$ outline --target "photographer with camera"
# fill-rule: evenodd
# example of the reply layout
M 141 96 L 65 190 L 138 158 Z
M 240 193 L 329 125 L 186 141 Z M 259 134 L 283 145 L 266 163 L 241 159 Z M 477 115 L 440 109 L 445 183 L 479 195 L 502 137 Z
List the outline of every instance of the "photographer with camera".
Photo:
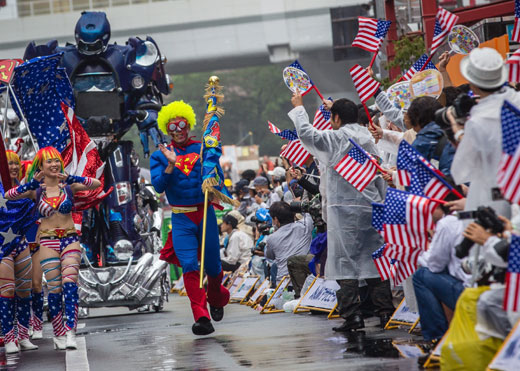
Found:
M 288 275 L 287 261 L 291 256 L 308 254 L 312 238 L 312 231 L 314 226 L 312 218 L 309 214 L 304 214 L 303 220 L 295 221 L 295 214 L 291 209 L 290 205 L 284 202 L 280 201 L 272 204 L 269 213 L 272 218 L 275 231 L 267 237 L 265 254 L 266 258 L 273 260 L 277 266 L 277 277 L 276 281 L 279 282 L 283 276 Z
M 358 118 L 358 111 L 356 103 L 344 98 L 332 102 L 324 100 L 323 104 L 330 108 L 332 130 L 321 131 L 313 127 L 304 108 L 301 95 L 296 92 L 291 99 L 294 109 L 288 113 L 295 126 L 300 140 L 320 164 L 321 182 L 320 186 L 321 196 L 325 195 L 323 212 L 327 223 L 327 260 L 325 266 L 325 278 L 337 280 L 340 288 L 337 292 L 338 307 L 341 317 L 345 319 L 344 325 L 336 327 L 336 331 L 348 331 L 363 328 L 364 324 L 360 309 L 359 288 L 359 280 L 363 279 L 367 282 L 372 300 L 381 319 L 381 323 L 385 323 L 394 310 L 389 281 L 381 281 L 371 256 L 383 243 L 382 238 L 371 225 L 372 211 L 372 202 L 382 202 L 386 187 L 384 180 L 377 176 L 361 193 L 343 178 L 334 168 L 351 148 L 350 138 L 354 140 L 369 153 L 377 154 L 377 150 L 368 129 L 357 124 Z
M 510 217 L 511 213 L 509 204 L 503 200 L 494 200 L 492 196 L 493 189 L 497 188 L 496 176 L 502 154 L 501 115 L 501 110 L 504 100 L 520 108 L 520 94 L 513 89 L 504 85 L 508 79 L 508 73 L 501 55 L 496 50 L 486 47 L 473 49 L 469 55 L 462 60 L 460 64 L 461 73 L 468 82 L 474 94 L 480 96 L 479 102 L 471 108 L 468 119 L 461 130 L 454 134 L 460 140 L 452 164 L 451 173 L 457 184 L 470 183 L 465 206 L 465 210 L 475 210 L 481 205 L 492 207 L 499 215 Z
M 231 271 L 233 272 L 240 267 L 240 265 L 250 260 L 251 256 L 251 250 L 253 246 L 253 239 L 244 232 L 238 229 L 239 219 L 243 219 L 242 215 L 236 211 L 231 211 L 224 216 L 221 225 L 222 232 L 227 233 L 228 236 L 226 244 L 223 249 L 220 250 L 220 254 L 223 271 Z

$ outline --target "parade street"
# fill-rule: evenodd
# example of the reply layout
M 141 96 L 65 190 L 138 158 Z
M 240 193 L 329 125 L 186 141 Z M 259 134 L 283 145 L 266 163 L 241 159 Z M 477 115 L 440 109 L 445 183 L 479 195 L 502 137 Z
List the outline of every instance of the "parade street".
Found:
M 45 371 L 72 370 L 76 371 L 91 370 L 101 371 L 106 370 L 239 370 L 243 369 L 282 370 L 315 370 L 320 368 L 330 370 L 380 370 L 417 370 L 417 360 L 401 358 L 390 342 L 411 339 L 405 330 L 384 331 L 377 327 L 378 317 L 367 320 L 366 336 L 361 332 L 349 340 L 347 336 L 333 332 L 331 328 L 341 323 L 338 319 L 329 320 L 323 315 L 278 313 L 262 315 L 249 307 L 237 304 L 226 306 L 226 316 L 222 322 L 215 324 L 215 333 L 205 337 L 196 337 L 191 332 L 192 321 L 188 298 L 172 294 L 162 313 L 146 313 L 128 312 L 126 308 L 107 308 L 91 310 L 89 318 L 80 320 L 78 327 L 78 350 L 62 352 L 52 350 L 51 325 L 45 322 L 43 340 L 35 341 L 41 350 L 21 354 L 6 355 L 2 348 L 0 354 L 1 370 L 32 370 Z

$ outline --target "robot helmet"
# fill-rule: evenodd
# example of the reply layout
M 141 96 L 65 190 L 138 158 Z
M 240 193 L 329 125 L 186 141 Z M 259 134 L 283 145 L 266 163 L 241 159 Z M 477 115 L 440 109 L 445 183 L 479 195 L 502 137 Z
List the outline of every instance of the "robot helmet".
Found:
M 95 55 L 100 54 L 106 50 L 111 34 L 110 25 L 104 12 L 89 12 L 83 11 L 77 23 L 75 29 L 75 36 L 78 52 L 84 55 Z

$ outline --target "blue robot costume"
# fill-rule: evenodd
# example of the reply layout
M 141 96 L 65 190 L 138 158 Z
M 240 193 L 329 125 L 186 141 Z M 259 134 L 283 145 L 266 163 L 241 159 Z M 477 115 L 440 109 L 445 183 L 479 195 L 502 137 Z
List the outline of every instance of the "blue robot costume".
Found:
M 76 45 L 59 46 L 57 41 L 53 40 L 43 45 L 37 45 L 33 42 L 27 46 L 24 56 L 25 60 L 41 56 L 59 55 L 59 66 L 69 78 L 73 89 L 73 96 L 67 98 L 90 138 L 95 138 L 102 160 L 106 162 L 105 171 L 105 192 L 112 186 L 117 190 L 109 195 L 98 210 L 91 209 L 84 212 L 81 243 L 86 249 L 89 256 L 101 256 L 94 263 L 117 260 L 118 251 L 133 246 L 133 259 L 138 259 L 146 248 L 134 222 L 137 207 L 136 192 L 139 172 L 138 161 L 131 141 L 120 140 L 135 124 L 138 128 L 146 157 L 149 153 L 148 139 L 150 135 L 156 148 L 166 140 L 156 126 L 157 113 L 163 105 L 162 96 L 170 93 L 171 88 L 169 78 L 164 69 L 166 59 L 160 52 L 157 44 L 151 37 L 129 39 L 124 46 L 110 43 L 111 29 L 105 12 L 83 12 L 75 27 Z

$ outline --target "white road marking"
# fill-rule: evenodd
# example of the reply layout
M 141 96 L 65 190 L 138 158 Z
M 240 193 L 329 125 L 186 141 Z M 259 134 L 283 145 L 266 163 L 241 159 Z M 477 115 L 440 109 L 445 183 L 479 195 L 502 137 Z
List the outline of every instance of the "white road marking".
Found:
M 66 371 L 90 371 L 87 355 L 86 342 L 85 336 L 81 336 L 76 338 L 78 348 L 75 350 L 66 350 Z

